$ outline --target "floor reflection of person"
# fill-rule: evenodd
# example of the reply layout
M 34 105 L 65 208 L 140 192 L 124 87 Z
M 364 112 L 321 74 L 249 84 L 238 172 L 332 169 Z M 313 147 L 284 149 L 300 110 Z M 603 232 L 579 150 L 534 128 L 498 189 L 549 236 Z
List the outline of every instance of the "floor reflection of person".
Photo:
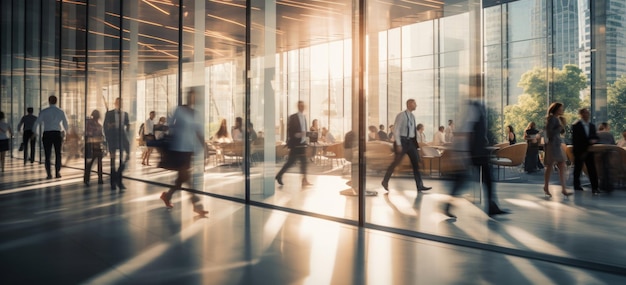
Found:
M 54 147 L 55 153 L 55 166 L 56 178 L 61 178 L 60 169 L 61 169 L 62 161 L 61 150 L 63 142 L 61 131 L 68 131 L 69 128 L 67 118 L 65 112 L 56 106 L 58 98 L 53 95 L 48 98 L 49 107 L 41 111 L 35 123 L 35 129 L 39 126 L 43 124 L 43 126 L 40 130 L 42 133 L 42 143 L 44 147 L 45 159 L 45 167 L 47 175 L 47 179 L 52 179 L 51 168 L 51 157 L 52 147 Z
M 419 163 L 418 146 L 416 134 L 416 121 L 413 112 L 417 106 L 415 99 L 409 99 L 406 103 L 407 109 L 397 115 L 394 123 L 395 129 L 395 139 L 394 148 L 395 156 L 394 160 L 388 168 L 381 184 L 386 191 L 389 191 L 388 186 L 388 182 L 395 168 L 402 160 L 406 153 L 409 157 L 412 165 L 414 178 L 418 192 L 429 190 L 432 188 L 424 186 L 419 169 Z
M 25 165 L 29 160 L 31 164 L 34 162 L 35 144 L 36 139 L 34 133 L 34 125 L 38 117 L 33 115 L 33 108 L 28 106 L 27 111 L 27 115 L 23 116 L 20 121 L 17 127 L 17 131 L 22 130 L 23 144 L 23 154 L 24 163 Z
M 196 102 L 196 91 L 192 89 L 187 92 L 187 100 L 188 104 L 177 107 L 169 124 L 169 134 L 173 137 L 169 151 L 169 155 L 173 164 L 171 167 L 177 171 L 177 177 L 173 186 L 166 192 L 162 192 L 160 198 L 165 204 L 167 208 L 173 208 L 171 201 L 172 196 L 176 191 L 182 189 L 182 184 L 191 181 L 191 162 L 194 150 L 198 148 L 197 141 L 200 146 L 204 145 L 203 128 L 196 120 L 194 106 Z M 193 211 L 202 216 L 208 214 L 196 194 L 191 193 L 192 197 Z
M 97 110 L 93 110 L 90 117 L 86 122 L 85 132 L 86 152 L 86 162 L 84 174 L 84 183 L 89 187 L 92 166 L 95 161 L 97 164 L 97 168 L 98 184 L 103 184 L 103 166 L 102 162 L 103 154 L 102 145 L 104 141 L 103 129 L 99 122 L 100 116 L 100 112 Z
M 298 112 L 289 116 L 287 128 L 287 146 L 290 150 L 287 161 L 276 175 L 275 179 L 279 185 L 283 185 L 282 177 L 289 167 L 291 167 L 298 159 L 300 162 L 300 171 L 303 176 L 302 181 L 302 186 L 307 186 L 312 185 L 307 179 L 307 159 L 306 154 L 307 146 L 306 139 L 307 127 L 306 118 L 304 115 L 305 105 L 303 101 L 298 101 L 297 108 L 298 106 Z
M 122 190 L 126 188 L 122 182 L 122 174 L 125 168 L 125 164 L 129 159 L 129 155 L 130 145 L 128 139 L 127 133 L 129 129 L 129 122 L 128 113 L 121 111 L 122 105 L 122 100 L 118 96 L 114 103 L 115 109 L 106 112 L 104 122 L 104 132 L 110 156 L 111 174 L 110 181 L 111 189 L 115 191 L 117 186 Z M 118 168 L 116 168 L 116 164 L 117 150 L 119 153 L 121 162 Z M 127 157 L 123 157 L 125 153 Z
M 470 101 L 463 127 L 455 136 L 455 141 L 453 144 L 453 149 L 448 151 L 456 151 L 457 153 L 453 155 L 461 165 L 466 165 L 470 163 L 479 170 L 482 176 L 482 182 L 486 189 L 486 211 L 489 216 L 505 214 L 509 212 L 500 209 L 496 202 L 494 185 L 489 162 L 490 151 L 486 147 L 488 146 L 487 131 L 488 133 L 486 113 L 484 106 L 480 101 Z M 450 196 L 457 196 L 468 178 L 466 171 L 457 171 L 454 178 L 453 186 L 450 192 Z M 443 208 L 444 214 L 452 218 L 457 218 L 450 211 L 452 205 L 449 201 Z M 465 153 L 469 153 L 467 164 L 462 159 Z

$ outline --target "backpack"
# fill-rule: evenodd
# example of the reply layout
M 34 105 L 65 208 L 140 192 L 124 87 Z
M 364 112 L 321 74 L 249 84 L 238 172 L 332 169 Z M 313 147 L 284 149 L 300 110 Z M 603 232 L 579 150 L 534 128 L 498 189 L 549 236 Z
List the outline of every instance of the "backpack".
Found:
M 139 128 L 138 134 L 140 138 L 143 138 L 145 134 L 145 128 L 144 124 L 146 123 L 142 123 Z

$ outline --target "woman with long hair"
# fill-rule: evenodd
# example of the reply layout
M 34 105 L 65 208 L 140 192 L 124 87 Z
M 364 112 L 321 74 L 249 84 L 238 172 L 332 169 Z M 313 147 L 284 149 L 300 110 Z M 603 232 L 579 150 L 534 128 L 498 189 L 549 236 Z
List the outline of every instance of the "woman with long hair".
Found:
M 220 126 L 213 139 L 213 141 L 214 141 L 218 143 L 229 143 L 233 141 L 229 134 L 227 127 L 227 123 L 225 119 L 221 119 Z
M 524 134 L 524 138 L 528 145 L 524 165 L 525 172 L 532 173 L 544 167 L 539 159 L 540 131 L 536 129 L 536 125 L 534 122 L 530 122 L 525 130 Z
M 507 128 L 507 139 L 510 145 L 514 145 L 516 142 L 516 137 L 513 126 L 512 125 L 508 125 Z
M 562 116 L 564 112 L 564 108 L 563 103 L 555 102 L 550 105 L 547 113 L 546 122 L 546 143 L 544 148 L 545 152 L 545 157 L 544 161 L 546 170 L 544 176 L 544 192 L 547 198 L 552 196 L 549 190 L 549 181 L 554 164 L 556 164 L 559 170 L 559 178 L 562 190 L 561 193 L 565 196 L 569 196 L 573 194 L 566 191 L 565 177 L 566 167 L 566 156 L 561 147 L 562 142 L 561 135 L 565 133 L 565 121 Z

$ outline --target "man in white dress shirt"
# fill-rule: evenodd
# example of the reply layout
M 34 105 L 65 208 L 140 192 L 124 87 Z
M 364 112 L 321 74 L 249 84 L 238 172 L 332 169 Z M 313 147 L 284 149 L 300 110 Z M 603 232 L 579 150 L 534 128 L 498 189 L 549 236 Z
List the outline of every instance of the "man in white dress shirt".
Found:
M 437 146 L 441 146 L 447 143 L 444 133 L 444 126 L 439 126 L 438 131 L 434 133 L 432 145 Z
M 61 151 L 63 140 L 61 131 L 68 131 L 68 123 L 65 112 L 56 106 L 57 102 L 57 96 L 51 95 L 48 100 L 50 106 L 41 111 L 34 125 L 34 129 L 43 124 L 40 130 L 42 134 L 42 142 L 44 147 L 45 159 L 45 167 L 47 175 L 47 179 L 52 179 L 51 168 L 51 154 L 52 148 L 54 145 L 55 153 L 55 170 L 56 178 L 61 178 L 60 170 L 62 163 Z
M 395 159 L 388 168 L 381 184 L 386 191 L 388 191 L 388 182 L 395 168 L 402 160 L 405 154 L 409 155 L 418 192 L 429 190 L 433 187 L 428 187 L 424 186 L 419 171 L 419 164 L 418 145 L 416 135 L 416 121 L 412 112 L 416 109 L 417 105 L 414 99 L 409 99 L 406 103 L 407 109 L 397 115 L 394 123 L 395 129 L 394 135 L 395 137 L 394 147 L 395 155 Z

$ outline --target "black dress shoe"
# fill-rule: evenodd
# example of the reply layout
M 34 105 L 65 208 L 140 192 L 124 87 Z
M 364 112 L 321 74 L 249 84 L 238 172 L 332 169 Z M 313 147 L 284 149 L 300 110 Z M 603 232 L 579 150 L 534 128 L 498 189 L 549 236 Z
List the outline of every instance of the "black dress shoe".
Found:
M 276 176 L 275 179 L 279 185 L 282 185 L 280 186 L 284 185 L 282 181 L 282 177 L 278 176 Z
M 62 178 L 63 177 L 59 174 L 55 174 L 57 175 L 54 177 L 58 178 Z
M 52 175 L 47 175 L 46 179 L 48 179 L 48 180 L 53 178 Z
M 593 191 L 592 189 L 592 194 L 594 195 L 598 195 L 602 192 L 596 189 L 594 189 Z
M 574 187 L 574 190 L 579 191 L 584 191 L 584 189 L 582 187 L 578 186 L 579 187 Z
M 383 188 L 387 191 L 389 191 L 388 186 L 388 182 L 382 181 L 381 184 Z
M 419 187 L 418 190 L 419 191 L 427 191 L 432 189 L 432 187 L 431 187 L 421 186 L 423 187 Z
M 503 210 L 499 209 L 491 211 L 490 211 L 488 215 L 491 216 L 497 215 L 510 214 L 510 212 L 508 211 Z
M 104 181 L 102 180 L 98 180 L 98 184 L 104 184 Z

